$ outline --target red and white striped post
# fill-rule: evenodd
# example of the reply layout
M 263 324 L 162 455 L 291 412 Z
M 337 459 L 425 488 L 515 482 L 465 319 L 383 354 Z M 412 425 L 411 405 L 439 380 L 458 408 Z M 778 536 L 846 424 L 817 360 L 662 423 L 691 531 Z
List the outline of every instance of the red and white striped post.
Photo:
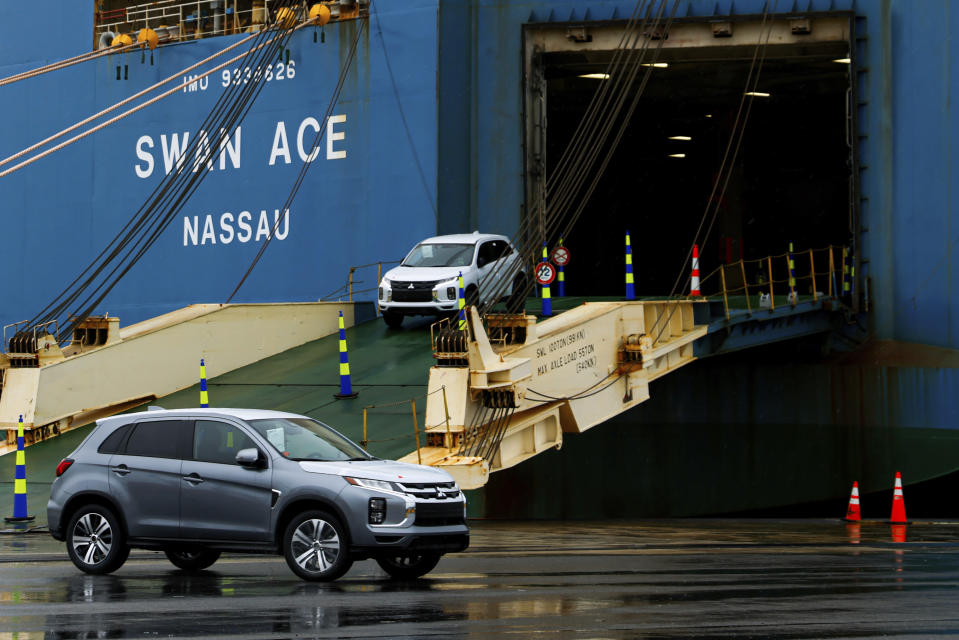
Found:
M 690 296 L 701 296 L 700 285 L 699 249 L 697 244 L 694 244 L 692 256 L 692 267 L 690 293 Z

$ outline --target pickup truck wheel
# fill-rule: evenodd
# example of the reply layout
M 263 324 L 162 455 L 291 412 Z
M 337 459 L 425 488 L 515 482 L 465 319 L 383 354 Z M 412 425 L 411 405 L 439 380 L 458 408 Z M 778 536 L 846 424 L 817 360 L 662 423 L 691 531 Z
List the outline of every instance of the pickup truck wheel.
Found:
M 394 329 L 398 328 L 402 325 L 403 319 L 403 315 L 395 312 L 383 311 L 383 318 L 387 326 Z
M 106 574 L 115 571 L 126 561 L 130 550 L 116 516 L 110 509 L 98 504 L 81 506 L 71 518 L 66 531 L 66 542 L 68 555 L 77 568 L 89 574 Z
M 349 553 L 346 531 L 337 519 L 324 511 L 314 510 L 304 512 L 294 517 L 287 527 L 283 539 L 284 554 L 288 565 L 293 572 L 304 580 L 313 581 L 332 581 L 344 575 L 353 565 Z
M 165 549 L 164 553 L 173 565 L 185 571 L 199 571 L 205 569 L 215 563 L 220 555 L 219 551 L 204 549 L 190 551 L 179 549 Z
M 377 563 L 391 578 L 401 580 L 411 580 L 421 577 L 434 569 L 438 563 L 441 556 L 440 554 L 424 552 L 404 555 L 382 555 L 375 558 Z

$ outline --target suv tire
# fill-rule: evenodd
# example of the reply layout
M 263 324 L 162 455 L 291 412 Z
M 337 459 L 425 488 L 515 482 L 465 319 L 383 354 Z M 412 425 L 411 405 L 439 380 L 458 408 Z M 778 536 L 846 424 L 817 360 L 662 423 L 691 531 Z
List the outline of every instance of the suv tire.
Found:
M 384 320 L 386 324 L 389 328 L 395 329 L 399 328 L 402 324 L 404 316 L 398 313 L 388 311 L 384 311 L 382 315 Z
M 465 290 L 464 294 L 465 302 L 466 306 L 478 306 L 480 301 L 478 288 L 474 285 L 470 284 Z
M 527 297 L 528 282 L 526 274 L 521 272 L 514 279 L 512 290 L 507 302 L 508 312 L 513 313 L 525 313 L 525 304 Z
M 349 553 L 346 530 L 339 520 L 326 512 L 318 510 L 311 510 L 299 514 L 293 518 L 286 528 L 283 539 L 284 556 L 290 569 L 302 579 L 310 581 L 332 581 L 344 575 L 350 568 L 353 562 Z
M 199 571 L 205 569 L 214 564 L 221 554 L 220 551 L 205 549 L 195 550 L 171 549 L 164 549 L 164 552 L 172 564 L 184 571 Z
M 377 563 L 391 578 L 401 580 L 410 580 L 419 578 L 433 570 L 438 564 L 441 554 L 424 552 L 410 555 L 383 555 L 375 558 Z
M 115 571 L 126 561 L 130 551 L 117 517 L 110 508 L 97 504 L 91 504 L 80 507 L 71 518 L 66 531 L 66 544 L 69 557 L 76 567 L 89 574 L 106 574 Z

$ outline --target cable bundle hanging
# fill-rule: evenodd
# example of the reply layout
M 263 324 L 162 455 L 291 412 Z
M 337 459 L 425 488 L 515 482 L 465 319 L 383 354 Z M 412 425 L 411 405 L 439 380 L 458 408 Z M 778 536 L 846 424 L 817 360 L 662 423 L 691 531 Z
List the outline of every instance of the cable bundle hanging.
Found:
M 701 251 L 705 248 L 718 214 L 720 204 L 725 195 L 735 164 L 752 107 L 753 101 L 750 96 L 757 88 L 772 30 L 772 23 L 766 30 L 765 41 L 762 36 L 770 13 L 775 13 L 779 0 L 774 0 L 772 11 L 765 2 L 758 39 L 731 132 L 707 202 L 693 238 L 668 297 L 673 297 L 690 282 L 690 275 L 683 276 L 686 272 L 686 267 L 693 252 L 694 247 L 698 245 Z M 666 329 L 679 304 L 675 303 L 668 313 L 662 315 L 662 325 L 658 327 L 655 323 L 649 332 L 657 331 L 653 342 L 658 341 Z M 708 217 L 709 221 L 705 234 L 700 235 Z
M 496 265 L 488 279 L 495 284 L 479 308 L 483 315 L 487 315 L 512 285 L 514 291 L 507 304 L 508 312 L 519 312 L 527 296 L 536 285 L 531 278 L 520 278 L 519 271 L 534 263 L 542 243 L 553 237 L 566 237 L 582 213 L 620 141 L 643 93 L 679 5 L 679 0 L 673 0 L 669 15 L 664 18 L 669 0 L 639 0 L 623 31 L 616 49 L 606 68 L 607 82 L 602 83 L 595 92 L 556 168 L 556 178 L 545 186 L 543 196 L 522 222 L 515 237 L 521 248 L 521 258 L 510 265 Z M 651 40 L 657 35 L 659 40 L 650 62 L 645 63 Z M 642 67 L 646 70 L 627 107 L 627 101 Z M 584 186 L 589 178 L 593 178 L 584 192 Z
M 116 236 L 86 268 L 50 303 L 27 324 L 15 337 L 23 338 L 37 327 L 66 316 L 61 342 L 70 337 L 78 324 L 90 315 L 125 274 L 136 264 L 170 224 L 205 178 L 212 160 L 227 144 L 230 134 L 246 115 L 265 84 L 263 73 L 247 84 L 237 83 L 225 89 L 172 170 L 160 182 L 142 205 Z M 307 24 L 287 24 L 283 19 L 260 32 L 244 58 L 244 65 L 259 70 L 265 62 L 274 60 L 284 49 L 293 32 Z M 280 0 L 277 12 L 297 4 L 296 0 Z
M 284 205 L 279 211 L 284 212 L 288 210 L 302 185 L 304 179 L 316 156 L 316 152 L 328 128 L 328 122 L 334 108 L 337 103 L 349 71 L 355 58 L 359 40 L 366 24 L 362 20 L 356 31 L 346 61 L 340 71 L 337 83 L 319 128 L 310 147 L 310 151 L 299 172 Z M 281 216 L 276 219 L 272 228 L 266 239 L 261 245 L 253 260 L 225 302 L 231 302 L 261 259 L 275 235 L 283 218 Z M 373 5 L 371 1 L 369 12 L 373 13 Z
M 519 270 L 533 263 L 542 243 L 553 237 L 566 237 L 581 215 L 623 136 L 647 84 L 679 5 L 679 0 L 673 0 L 669 16 L 665 16 L 668 0 L 639 0 L 628 22 L 606 70 L 607 81 L 597 88 L 572 138 L 565 149 L 557 166 L 555 180 L 547 183 L 542 197 L 521 224 L 516 236 L 521 248 L 521 259 L 509 267 L 498 265 L 490 275 L 490 281 L 497 283 L 480 306 L 485 316 L 505 294 L 508 287 L 520 288 L 523 295 L 512 295 L 507 307 L 510 312 L 518 312 L 526 297 L 536 284 L 532 279 L 519 280 Z M 649 62 L 645 62 L 651 41 L 657 35 L 658 43 Z M 642 67 L 646 70 L 627 106 L 627 101 Z M 584 154 L 578 150 L 585 147 L 589 149 Z

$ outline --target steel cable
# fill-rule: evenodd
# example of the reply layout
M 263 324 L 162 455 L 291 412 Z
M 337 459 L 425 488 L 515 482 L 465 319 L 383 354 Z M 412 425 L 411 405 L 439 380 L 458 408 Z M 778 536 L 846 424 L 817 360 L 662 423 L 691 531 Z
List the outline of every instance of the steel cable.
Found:
M 594 93 L 589 106 L 583 115 L 573 137 L 567 145 L 560 162 L 561 176 L 557 189 L 562 197 L 568 190 L 566 185 L 579 181 L 580 185 L 585 173 L 582 164 L 582 153 L 578 157 L 572 168 L 568 168 L 573 149 L 577 148 L 582 140 L 595 135 L 602 114 L 608 115 L 607 110 L 613 99 L 610 95 L 611 89 L 615 89 L 620 93 L 627 91 L 629 87 L 615 70 L 632 62 L 632 57 L 622 63 L 622 46 L 628 42 L 630 51 L 635 48 L 636 39 L 646 30 L 652 5 L 648 5 L 642 23 L 637 23 L 636 18 L 646 0 L 639 0 L 620 40 L 619 47 L 615 52 L 608 66 L 606 75 L 615 80 L 600 85 Z M 524 247 L 521 259 L 506 267 L 502 264 L 496 266 L 488 279 L 499 284 L 489 297 L 487 304 L 480 308 L 486 314 L 505 292 L 505 288 L 512 285 L 515 289 L 518 284 L 521 288 L 521 295 L 513 295 L 507 310 L 513 311 L 535 286 L 531 278 L 521 283 L 516 281 L 517 271 L 535 262 L 541 246 L 532 239 L 533 226 L 540 222 L 534 209 L 521 224 L 517 232 L 517 243 Z M 541 211 L 545 211 L 546 200 L 542 199 L 537 203 Z M 506 268 L 505 274 L 498 274 L 499 270 Z M 543 227 L 547 227 L 548 223 L 543 222 Z M 642 60 L 644 49 L 638 62 Z
M 310 148 L 310 152 L 303 164 L 284 205 L 280 210 L 282 215 L 276 219 L 274 225 L 266 239 L 262 244 L 250 265 L 227 299 L 226 304 L 231 302 L 261 259 L 276 233 L 280 220 L 294 200 L 312 163 L 320 143 L 325 135 L 328 121 L 336 104 L 356 54 L 360 37 L 364 29 L 364 22 L 362 21 L 357 29 L 346 60 L 341 69 L 337 84 L 332 95 L 320 127 Z M 372 0 L 370 4 L 371 14 L 373 10 Z
M 220 144 L 210 144 L 210 138 L 198 135 L 183 152 L 174 168 L 157 186 L 138 211 L 115 237 L 73 282 L 29 323 L 35 325 L 58 316 L 75 303 L 84 290 L 88 290 L 114 261 L 119 260 L 94 291 L 86 298 L 65 332 L 68 336 L 79 322 L 85 318 L 156 240 L 208 172 L 198 170 L 212 155 L 214 147 L 222 149 L 229 132 L 246 113 L 265 83 L 260 78 L 247 85 L 233 84 L 224 91 L 201 126 L 200 132 L 220 130 L 221 136 Z M 273 56 L 283 48 L 294 28 L 281 29 L 275 24 L 257 34 L 260 40 L 247 54 L 252 66 Z M 199 155 L 200 148 L 206 146 L 205 155 Z M 124 249 L 132 244 L 131 248 L 121 257 Z M 169 205 L 165 216 L 162 210 Z M 281 41 L 276 47 L 277 36 Z
M 246 37 L 203 60 L 185 68 L 165 79 L 145 89 L 134 94 L 129 97 L 78 122 L 0 161 L 0 167 L 25 155 L 93 121 L 98 119 L 122 106 L 131 102 L 196 69 L 256 37 L 258 34 L 252 34 Z M 243 57 L 245 53 L 210 71 L 214 71 Z M 196 79 L 192 79 L 175 88 L 178 90 Z M 127 112 L 128 116 L 132 112 Z
M 134 43 L 115 48 L 111 48 L 89 52 L 28 71 L 9 76 L 0 80 L 0 86 L 4 86 L 22 80 L 34 77 L 101 57 L 114 54 L 127 52 L 136 47 L 141 46 L 140 43 Z
M 670 292 L 669 297 L 676 295 L 695 245 L 700 244 L 705 248 L 719 210 L 720 203 L 725 194 L 742 141 L 752 105 L 752 99 L 747 93 L 755 91 L 758 84 L 772 27 L 771 22 L 766 33 L 765 41 L 762 40 L 762 33 L 770 13 L 769 1 L 764 4 L 764 9 L 757 43 L 747 76 L 746 88 L 743 92 L 727 145 L 709 197 L 692 242 L 681 266 Z M 655 337 L 654 342 L 659 340 L 679 305 L 675 303 L 667 314 L 663 315 L 664 320 Z M 701 243 L 697 241 L 708 216 L 710 221 Z M 722 186 L 718 198 L 714 197 L 720 182 Z M 743 106 L 747 107 L 740 126 L 740 117 L 743 113 Z M 775 0 L 772 10 L 774 14 L 779 0 Z M 691 276 L 687 275 L 685 282 L 689 282 Z M 650 331 L 657 329 L 655 322 Z M 746 97 L 750 98 L 747 106 Z
M 577 164 L 577 172 L 571 176 L 564 177 L 561 182 L 571 185 L 559 190 L 559 203 L 546 218 L 543 226 L 548 229 L 555 227 L 566 214 L 571 198 L 580 191 L 600 151 L 605 148 L 610 131 L 616 122 L 620 121 L 620 128 L 606 152 L 599 171 L 593 173 L 593 180 L 559 237 L 566 237 L 582 212 L 620 141 L 652 72 L 653 66 L 646 67 L 646 71 L 625 118 L 619 119 L 625 100 L 645 57 L 650 42 L 648 37 L 641 48 L 630 52 L 639 58 L 631 57 L 621 64 L 629 70 L 622 78 L 617 74 L 618 89 L 606 105 L 600 106 L 605 117 L 601 118 L 587 114 L 584 118 L 591 122 L 602 119 L 603 125 L 599 131 L 593 130 L 598 139 L 586 154 L 585 161 Z M 651 27 L 648 21 L 651 6 L 647 8 L 646 16 L 638 30 L 639 34 L 655 32 L 660 26 L 667 2 L 662 0 Z M 679 0 L 674 0 L 673 7 L 662 33 L 667 33 L 679 4 Z M 499 280 L 501 288 L 508 285 L 513 274 L 509 273 L 507 277 L 503 277 Z M 524 293 L 528 294 L 535 286 L 534 282 L 527 280 Z M 525 222 L 527 230 L 533 223 L 536 216 L 529 216 Z M 665 38 L 661 36 L 656 51 L 656 60 Z M 529 248 L 526 253 L 535 255 L 537 248 Z M 492 297 L 493 305 L 498 296 Z M 500 295 L 506 292 L 504 287 Z

